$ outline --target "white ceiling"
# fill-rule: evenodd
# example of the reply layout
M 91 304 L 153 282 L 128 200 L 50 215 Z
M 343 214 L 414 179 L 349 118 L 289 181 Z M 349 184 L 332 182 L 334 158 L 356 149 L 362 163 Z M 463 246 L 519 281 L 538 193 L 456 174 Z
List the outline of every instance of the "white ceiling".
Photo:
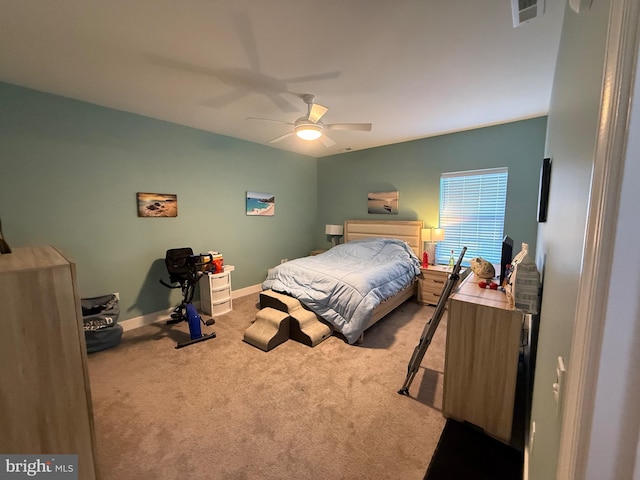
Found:
M 0 0 L 0 77 L 2 81 L 316 157 L 544 115 L 548 110 L 565 0 L 547 0 L 544 17 L 513 29 L 510 0 L 47 0 Z M 272 145 L 268 141 L 289 131 L 287 125 L 245 120 L 249 116 L 291 121 L 306 114 L 306 105 L 297 95 L 310 92 L 329 110 L 322 120 L 327 123 L 372 122 L 372 132 L 330 131 L 335 146 L 327 148 L 317 141 L 307 142 L 293 136 Z

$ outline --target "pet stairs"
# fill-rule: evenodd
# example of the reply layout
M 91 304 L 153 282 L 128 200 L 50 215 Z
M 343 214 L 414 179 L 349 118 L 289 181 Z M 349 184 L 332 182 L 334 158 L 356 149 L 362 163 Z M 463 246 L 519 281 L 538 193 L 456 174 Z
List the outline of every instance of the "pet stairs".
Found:
M 270 290 L 266 290 L 260 293 L 260 306 L 261 310 L 257 313 L 255 322 L 245 331 L 244 340 L 249 343 L 267 352 L 289 338 L 311 347 L 315 346 L 330 336 L 334 332 L 330 326 L 322 322 L 316 314 L 306 308 L 296 299 Z M 286 322 L 282 317 L 283 315 L 287 317 Z
M 318 320 L 316 314 L 309 310 L 300 308 L 295 311 L 290 313 L 291 322 L 290 323 L 290 338 L 311 347 L 314 347 L 333 334 L 332 329 L 327 325 Z
M 269 351 L 289 339 L 290 319 L 288 313 L 271 308 L 263 308 L 256 314 L 256 318 L 254 322 L 244 333 L 244 341 L 252 345 L 265 351 Z
M 288 313 L 291 317 L 290 326 L 290 338 L 311 347 L 315 346 L 330 336 L 333 332 L 332 328 L 327 324 L 320 321 L 318 316 L 313 312 L 303 307 L 300 301 L 292 297 L 269 290 L 266 290 L 260 293 L 260 307 L 264 309 L 268 307 Z

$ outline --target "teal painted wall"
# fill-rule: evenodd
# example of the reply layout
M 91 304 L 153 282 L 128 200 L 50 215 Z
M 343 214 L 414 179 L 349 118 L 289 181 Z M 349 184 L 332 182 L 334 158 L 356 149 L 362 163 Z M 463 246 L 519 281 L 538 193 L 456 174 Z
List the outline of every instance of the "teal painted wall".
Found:
M 391 219 L 390 215 L 367 215 L 366 195 L 371 191 L 399 190 L 401 211 L 393 219 L 422 219 L 426 226 L 437 225 L 440 172 L 509 166 L 506 231 L 518 244 L 526 240 L 535 251 L 538 178 L 544 147 L 546 117 L 317 159 L 2 83 L 0 83 L 0 212 L 5 235 L 11 246 L 53 244 L 78 263 L 80 295 L 86 297 L 117 291 L 121 294 L 122 320 L 163 310 L 179 302 L 179 292 L 163 288 L 157 280 L 165 278 L 164 253 L 168 249 L 190 245 L 196 252 L 221 250 L 226 262 L 237 267 L 232 276 L 234 290 L 262 283 L 267 269 L 285 259 L 307 255 L 311 249 L 329 247 L 323 225 L 358 218 Z M 178 197 L 178 218 L 138 218 L 136 209 L 135 192 L 175 193 Z M 273 193 L 277 199 L 275 217 L 252 217 L 245 214 L 246 190 Z
M 445 135 L 333 156 L 318 159 L 318 202 L 319 224 L 340 223 L 347 219 L 423 220 L 425 227 L 438 226 L 439 206 L 439 183 L 441 173 L 506 166 L 509 170 L 505 228 L 505 233 L 513 238 L 515 251 L 519 251 L 521 243 L 528 243 L 533 255 L 535 251 L 537 232 L 537 211 L 540 170 L 544 153 L 546 129 L 546 116 L 533 119 Z M 399 191 L 399 213 L 395 215 L 367 214 L 367 193 L 377 191 Z M 326 248 L 330 245 L 321 233 L 317 240 L 318 246 Z
M 528 479 L 543 480 L 556 477 L 562 433 L 562 415 L 556 413 L 556 405 L 551 387 L 557 380 L 557 357 L 563 357 L 569 377 L 575 369 L 570 363 L 575 324 L 586 320 L 576 316 L 580 283 L 590 280 L 591 271 L 583 263 L 588 221 L 594 225 L 595 219 L 588 219 L 592 188 L 592 180 L 597 144 L 604 145 L 606 140 L 596 141 L 611 124 L 605 119 L 612 90 L 602 82 L 610 72 L 605 69 L 608 54 L 607 43 L 619 33 L 611 30 L 610 22 L 623 7 L 608 0 L 594 2 L 591 8 L 578 14 L 566 4 L 549 112 L 546 151 L 552 162 L 548 220 L 539 230 L 537 259 L 538 269 L 543 272 L 543 295 L 540 314 L 540 325 L 530 422 L 536 422 L 535 444 L 529 460 Z M 596 470 L 606 471 L 606 475 L 588 474 L 582 478 L 629 478 L 605 467 L 617 464 L 621 451 L 600 464 Z M 614 441 L 602 431 L 593 431 L 608 447 L 599 449 L 595 458 L 606 456 L 607 449 L 620 447 L 625 442 L 622 437 Z M 611 410 L 607 428 L 615 429 L 616 422 L 627 412 Z M 607 371 L 608 375 L 619 379 L 622 387 L 623 371 Z M 634 454 L 638 439 L 636 430 L 630 446 Z M 614 399 L 617 393 L 613 390 L 609 399 Z M 623 355 L 623 346 L 615 356 Z M 623 327 L 624 319 L 616 319 Z M 575 406 L 565 405 L 567 409 Z
M 315 159 L 164 122 L 14 86 L 0 83 L 0 215 L 5 236 L 12 247 L 50 243 L 77 262 L 80 296 L 86 297 L 118 291 L 121 297 L 121 320 L 166 309 L 178 303 L 181 293 L 161 287 L 158 280 L 167 276 L 163 260 L 166 249 L 190 246 L 197 252 L 219 250 L 236 269 L 232 276 L 233 288 L 237 289 L 261 283 L 268 269 L 282 259 L 306 255 L 315 243 L 317 210 L 317 184 Z M 136 208 L 136 192 L 177 193 L 179 215 L 175 218 L 138 218 Z M 246 190 L 273 193 L 276 199 L 275 217 L 245 216 Z

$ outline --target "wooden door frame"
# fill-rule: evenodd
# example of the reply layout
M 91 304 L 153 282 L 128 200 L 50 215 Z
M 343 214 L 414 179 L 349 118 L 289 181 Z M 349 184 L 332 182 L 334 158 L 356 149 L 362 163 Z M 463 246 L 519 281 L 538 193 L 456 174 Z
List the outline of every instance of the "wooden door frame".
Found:
M 583 269 L 579 286 L 577 307 L 574 326 L 564 407 L 557 473 L 557 480 L 580 480 L 585 478 L 586 472 L 601 352 L 606 315 L 608 292 L 615 236 L 611 235 L 617 222 L 620 190 L 627 143 L 631 98 L 638 54 L 638 26 L 640 22 L 640 6 L 638 0 L 611 0 L 608 37 L 606 51 L 600 117 L 596 142 L 583 260 Z

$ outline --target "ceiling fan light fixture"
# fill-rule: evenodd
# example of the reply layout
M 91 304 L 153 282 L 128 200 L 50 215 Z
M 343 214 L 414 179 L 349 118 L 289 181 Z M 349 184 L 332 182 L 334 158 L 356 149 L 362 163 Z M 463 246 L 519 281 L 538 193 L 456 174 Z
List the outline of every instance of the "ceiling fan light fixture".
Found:
M 322 127 L 318 125 L 314 124 L 303 124 L 295 127 L 295 132 L 298 137 L 302 139 L 310 141 L 318 139 L 322 134 Z
M 371 132 L 371 123 L 335 123 L 325 124 L 321 120 L 329 109 L 322 105 L 314 103 L 314 96 L 310 94 L 299 95 L 307 105 L 308 109 L 307 115 L 296 119 L 294 123 L 285 121 L 251 117 L 247 117 L 247 119 L 280 123 L 292 126 L 293 129 L 284 134 L 270 140 L 270 144 L 277 143 L 294 135 L 306 141 L 310 141 L 319 140 L 326 147 L 332 147 L 337 143 L 326 135 L 323 130 L 350 130 Z M 590 0 L 580 0 L 583 1 L 592 1 Z

